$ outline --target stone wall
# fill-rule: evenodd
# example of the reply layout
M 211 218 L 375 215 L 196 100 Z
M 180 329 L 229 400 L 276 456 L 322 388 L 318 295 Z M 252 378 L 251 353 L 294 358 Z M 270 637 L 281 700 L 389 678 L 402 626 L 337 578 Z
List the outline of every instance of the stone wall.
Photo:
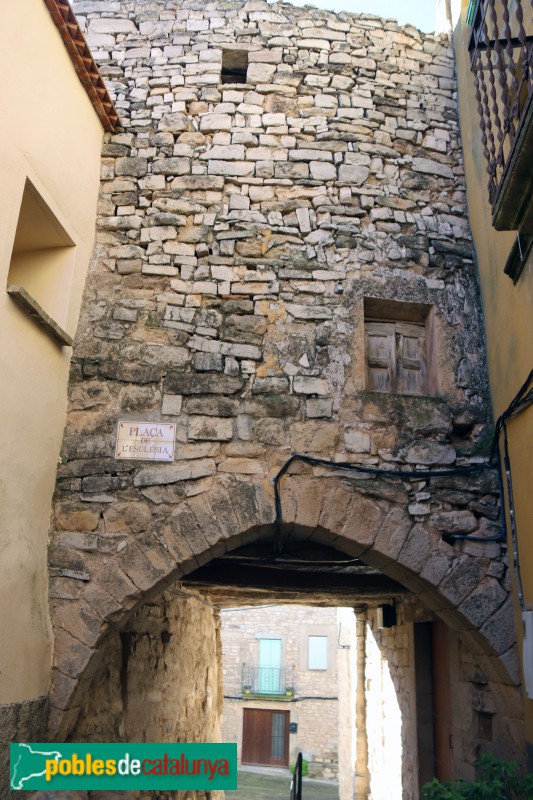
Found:
M 214 608 L 200 596 L 187 595 L 176 589 L 163 593 L 157 601 L 146 603 L 120 632 L 110 636 L 101 653 L 102 665 L 93 682 L 81 719 L 72 737 L 72 741 L 216 741 L 220 739 L 219 720 L 222 703 L 219 669 L 220 659 L 219 620 Z M 169 679 L 177 666 L 179 670 L 179 681 Z
M 368 768 L 372 800 L 400 800 L 418 797 L 417 728 L 414 661 L 413 654 L 412 624 L 404 620 L 404 610 L 401 606 L 398 610 L 398 624 L 392 628 L 378 629 L 376 612 L 369 613 L 367 621 L 365 677 L 366 711 L 366 724 L 368 747 Z
M 107 138 L 104 150 L 97 241 L 72 363 L 69 412 L 58 476 L 50 560 L 56 644 L 51 717 L 53 731 L 69 731 L 80 712 L 78 687 L 86 688 L 95 653 L 110 628 L 119 627 L 135 605 L 215 555 L 273 531 L 272 477 L 293 452 L 373 467 L 416 470 L 484 464 L 490 433 L 480 313 L 466 212 L 450 43 L 367 15 L 333 14 L 252 0 L 235 2 L 83 0 L 75 5 L 120 110 L 124 130 Z M 283 482 L 285 534 L 319 539 L 365 560 L 418 593 L 450 625 L 457 628 L 486 665 L 490 679 L 502 682 L 501 707 L 517 675 L 506 557 L 490 536 L 498 532 L 497 480 L 492 472 L 409 481 L 360 477 L 299 464 Z M 365 316 L 424 321 L 429 376 L 422 395 L 368 391 L 365 364 Z M 177 423 L 175 463 L 153 464 L 113 458 L 118 419 L 172 421 Z M 248 53 L 246 84 L 221 83 L 221 68 L 237 54 Z M 443 541 L 443 534 L 476 534 L 481 541 Z M 71 637 L 82 644 L 72 656 Z
M 88 691 L 79 722 L 69 740 L 76 742 L 221 742 L 219 721 L 222 708 L 222 688 L 220 682 L 220 649 L 219 618 L 213 607 L 202 597 L 184 593 L 176 589 L 165 592 L 155 601 L 147 603 L 137 611 L 123 629 L 109 637 L 100 653 L 101 664 Z M 185 800 L 192 796 L 197 800 L 215 800 L 224 793 L 174 792 L 167 795 Z M 146 797 L 154 796 L 154 792 L 145 792 Z
M 125 129 L 105 144 L 98 239 L 74 361 L 70 413 L 59 485 L 64 500 L 80 501 L 122 520 L 107 504 L 128 496 L 142 520 L 210 484 L 214 474 L 255 481 L 272 473 L 291 452 L 313 453 L 364 464 L 447 465 L 478 457 L 486 443 L 487 406 L 479 307 L 473 275 L 455 107 L 452 57 L 448 42 L 366 16 L 313 13 L 261 2 L 220 4 L 121 2 L 78 2 L 91 42 L 116 95 Z M 365 392 L 363 301 L 366 296 L 434 307 L 436 391 L 420 397 Z M 117 418 L 133 415 L 178 421 L 178 465 L 165 468 L 104 461 L 112 455 Z M 433 500 L 423 483 L 410 495 L 410 517 L 425 522 L 432 511 L 462 507 L 462 516 L 439 519 L 440 529 L 491 532 L 497 503 L 483 487 L 479 499 L 446 491 Z M 249 51 L 247 85 L 220 85 L 223 52 Z

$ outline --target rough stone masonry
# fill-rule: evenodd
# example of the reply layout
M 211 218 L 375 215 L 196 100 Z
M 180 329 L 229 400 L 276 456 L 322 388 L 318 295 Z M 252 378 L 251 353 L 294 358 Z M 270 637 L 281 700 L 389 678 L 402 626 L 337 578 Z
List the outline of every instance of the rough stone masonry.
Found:
M 51 730 L 67 736 L 79 713 L 79 694 L 88 686 L 91 662 L 103 639 L 138 603 L 214 556 L 272 530 L 272 477 L 293 452 L 391 469 L 434 469 L 484 463 L 491 435 L 481 317 L 466 210 L 456 105 L 453 56 L 448 40 L 367 15 L 337 14 L 264 1 L 80 0 L 74 6 L 121 116 L 123 128 L 104 142 L 97 240 L 72 362 L 68 419 L 58 477 L 51 551 L 51 598 L 56 634 Z M 492 472 L 427 480 L 367 479 L 297 464 L 283 483 L 287 530 L 334 544 L 406 584 L 463 636 L 497 692 L 497 706 L 507 717 L 499 741 L 520 749 L 521 725 L 515 700 L 517 676 L 507 562 L 498 542 L 489 541 L 499 530 L 497 480 Z M 114 459 L 116 429 L 120 419 L 177 422 L 176 458 L 171 465 Z M 448 534 L 475 534 L 480 541 L 446 541 Z

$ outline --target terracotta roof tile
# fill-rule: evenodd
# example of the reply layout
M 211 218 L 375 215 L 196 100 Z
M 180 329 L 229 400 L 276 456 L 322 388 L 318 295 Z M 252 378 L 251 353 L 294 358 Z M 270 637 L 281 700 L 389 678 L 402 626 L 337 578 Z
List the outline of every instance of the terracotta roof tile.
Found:
M 78 76 L 96 111 L 105 130 L 112 133 L 120 122 L 118 114 L 108 93 L 97 66 L 75 16 L 67 0 L 44 0 L 47 7 L 64 43 Z

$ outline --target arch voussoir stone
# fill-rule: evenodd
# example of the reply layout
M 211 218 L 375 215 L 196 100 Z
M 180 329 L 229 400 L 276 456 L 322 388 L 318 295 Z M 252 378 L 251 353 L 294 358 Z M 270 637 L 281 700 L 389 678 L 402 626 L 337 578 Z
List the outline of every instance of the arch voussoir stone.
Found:
M 339 530 L 345 519 L 352 500 L 352 493 L 349 488 L 341 483 L 335 486 L 333 490 L 325 494 L 322 507 L 320 511 L 318 523 L 324 530 Z
M 54 667 L 60 667 L 64 675 L 74 679 L 79 678 L 85 671 L 95 652 L 95 649 L 88 646 L 72 635 L 66 628 L 56 627 L 55 634 L 53 664 Z
M 458 607 L 459 612 L 463 614 L 473 622 L 480 629 L 487 620 L 503 605 L 508 595 L 497 580 L 489 575 L 481 579 L 476 587 L 470 592 L 467 595 Z
M 159 582 L 170 572 L 176 569 L 177 565 L 170 553 L 157 542 L 156 538 L 146 534 L 141 541 L 137 539 L 128 541 L 126 546 L 116 555 L 116 561 L 122 570 L 129 578 L 142 592 L 146 592 Z
M 456 560 L 456 556 L 452 546 L 446 543 L 441 540 L 433 545 L 428 557 L 420 572 L 420 577 L 427 581 L 434 586 L 439 586 L 442 581 L 451 571 Z
M 515 644 L 516 638 L 514 626 L 513 609 L 513 601 L 510 595 L 505 601 L 489 618 L 480 628 L 481 635 L 490 643 L 496 654 L 502 655 L 510 650 Z
M 436 542 L 434 538 L 424 526 L 419 524 L 414 526 L 411 530 L 397 558 L 398 563 L 408 568 L 418 574 L 422 571 L 431 553 L 433 546 Z
M 470 595 L 486 575 L 488 567 L 488 563 L 467 555 L 461 555 L 454 561 L 451 572 L 446 575 L 439 585 L 439 593 L 451 603 L 454 607 L 458 607 L 466 597 Z
M 292 477 L 286 480 L 288 492 L 288 503 L 285 499 L 287 495 L 284 483 L 283 492 L 283 517 L 284 523 L 293 524 L 301 529 L 312 530 L 318 527 L 321 512 L 324 505 L 326 493 L 331 491 L 329 483 L 318 478 L 308 478 L 304 479 Z
M 406 541 L 413 526 L 412 521 L 402 506 L 393 506 L 387 514 L 382 524 L 374 541 L 374 545 L 377 550 L 393 560 L 397 560 L 399 554 Z

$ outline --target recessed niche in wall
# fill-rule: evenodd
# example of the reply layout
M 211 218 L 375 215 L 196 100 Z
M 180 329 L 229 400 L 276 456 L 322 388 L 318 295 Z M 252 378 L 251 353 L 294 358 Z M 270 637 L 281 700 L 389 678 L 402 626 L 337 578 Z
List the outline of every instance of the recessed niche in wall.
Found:
M 23 308 L 55 338 L 63 344 L 72 344 L 72 338 L 61 328 L 66 324 L 75 257 L 74 242 L 31 182 L 27 179 L 23 195 L 7 279 L 7 290 L 16 302 Z
M 246 84 L 248 64 L 248 52 L 244 50 L 224 50 L 222 56 L 222 63 L 221 84 Z
M 364 298 L 365 335 L 366 389 L 371 391 L 411 395 L 434 395 L 437 391 L 437 381 L 434 350 L 434 315 L 432 306 L 421 304 L 385 300 L 374 298 Z

